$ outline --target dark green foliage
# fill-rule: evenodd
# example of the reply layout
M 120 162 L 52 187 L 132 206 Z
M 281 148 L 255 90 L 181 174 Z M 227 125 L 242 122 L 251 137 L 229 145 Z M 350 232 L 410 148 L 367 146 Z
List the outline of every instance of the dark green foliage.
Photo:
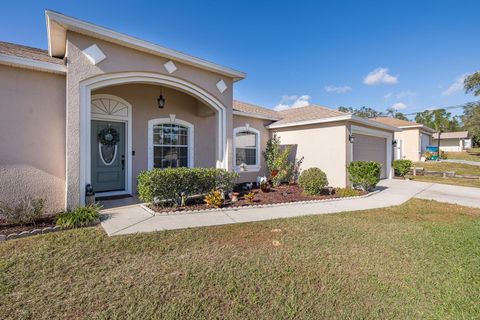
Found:
M 395 173 L 396 176 L 402 177 L 406 175 L 410 170 L 412 166 L 412 161 L 410 160 L 396 160 L 394 161 L 393 162 L 393 166 Z
M 232 191 L 236 180 L 238 178 L 238 174 L 234 172 L 229 172 L 223 169 L 209 168 L 169 168 L 165 169 L 154 169 L 147 171 L 142 171 L 138 176 L 138 192 L 141 200 L 147 202 L 166 200 L 165 204 L 179 206 L 182 202 L 182 198 L 185 199 L 194 195 L 203 195 L 208 193 L 212 190 L 220 190 L 227 193 Z
M 475 72 L 465 78 L 464 83 L 465 92 L 468 93 L 472 93 L 476 96 L 480 96 L 480 72 Z
M 313 167 L 303 171 L 300 175 L 299 180 L 299 184 L 303 189 L 304 193 L 310 195 L 319 195 L 324 189 L 328 184 L 327 176 L 321 169 Z
M 293 175 L 294 168 L 294 164 L 289 159 L 290 154 L 291 150 L 290 145 L 282 149 L 280 138 L 274 133 L 272 137 L 267 142 L 266 149 L 264 153 L 265 162 L 267 167 L 267 171 L 274 186 L 277 186 L 284 182 L 290 181 Z
M 372 190 L 376 186 L 380 180 L 381 164 L 377 162 L 367 161 L 353 161 L 347 167 L 349 174 L 350 181 L 354 187 L 358 187 L 366 191 Z
M 33 223 L 42 216 L 43 212 L 44 212 L 45 200 L 40 198 L 35 198 L 25 197 L 17 203 L 13 205 L 10 205 L 5 202 L 0 202 L 0 215 L 4 216 L 7 223 L 14 224 L 29 224 Z
M 88 226 L 95 222 L 99 220 L 100 216 L 100 206 L 96 204 L 83 207 L 78 207 L 71 211 L 67 211 L 59 214 L 56 219 L 56 224 L 63 227 L 68 228 L 76 228 L 81 227 Z

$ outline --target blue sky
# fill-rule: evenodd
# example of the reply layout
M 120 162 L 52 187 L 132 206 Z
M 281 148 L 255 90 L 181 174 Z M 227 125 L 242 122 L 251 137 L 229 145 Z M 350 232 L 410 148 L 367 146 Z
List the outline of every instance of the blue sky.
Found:
M 368 106 L 383 110 L 396 104 L 405 114 L 433 107 L 443 107 L 476 100 L 473 96 L 464 94 L 459 85 L 464 74 L 480 70 L 480 25 L 478 21 L 480 1 L 235 1 L 16 1 L 3 2 L 0 14 L 0 40 L 45 48 L 47 44 L 43 10 L 47 8 L 150 41 L 246 72 L 249 76 L 235 85 L 234 94 L 237 99 L 269 107 L 290 107 L 308 102 L 335 108 L 342 105 L 355 107 Z

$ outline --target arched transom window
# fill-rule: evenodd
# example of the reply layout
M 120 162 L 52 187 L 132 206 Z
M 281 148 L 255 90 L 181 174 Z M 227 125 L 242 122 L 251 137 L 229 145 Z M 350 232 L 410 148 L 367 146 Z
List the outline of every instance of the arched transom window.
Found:
M 187 122 L 178 119 L 172 123 L 170 119 L 155 119 L 149 121 L 149 168 L 166 168 L 193 167 L 193 125 Z
M 239 127 L 234 129 L 234 144 L 235 152 L 234 156 L 235 162 L 235 167 L 239 169 L 245 166 L 248 171 L 258 171 L 260 166 L 260 132 L 257 130 L 248 126 L 244 127 Z

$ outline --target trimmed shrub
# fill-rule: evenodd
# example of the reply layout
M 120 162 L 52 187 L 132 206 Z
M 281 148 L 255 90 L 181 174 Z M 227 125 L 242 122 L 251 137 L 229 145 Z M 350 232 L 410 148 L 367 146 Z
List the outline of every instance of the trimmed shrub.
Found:
M 212 190 L 219 190 L 225 193 L 231 192 L 239 175 L 234 172 L 229 172 L 223 169 L 209 168 L 167 168 L 165 169 L 154 169 L 147 171 L 142 171 L 138 176 L 138 185 L 137 187 L 140 199 L 145 202 L 163 201 L 165 205 L 179 206 L 182 202 L 182 198 L 187 199 L 192 196 L 197 195 L 204 195 L 208 193 Z
M 303 171 L 300 175 L 299 180 L 299 184 L 302 188 L 305 194 L 312 195 L 319 195 L 328 184 L 327 176 L 321 169 L 313 167 Z
M 396 176 L 403 177 L 409 172 L 412 166 L 412 161 L 410 160 L 395 160 L 394 162 L 393 160 L 393 165 L 394 171 Z
M 335 194 L 339 197 L 352 197 L 361 195 L 361 191 L 351 188 L 336 188 L 335 190 Z
M 350 181 L 355 188 L 360 188 L 365 191 L 369 191 L 373 189 L 377 185 L 380 180 L 381 164 L 377 162 L 367 161 L 352 161 L 347 167 L 349 174 Z
M 42 216 L 44 212 L 45 200 L 41 198 L 35 198 L 25 197 L 15 204 L 16 205 L 11 206 L 5 202 L 0 202 L 0 215 L 4 216 L 7 223 L 14 224 L 19 224 L 24 225 L 33 223 Z
M 69 211 L 63 212 L 58 215 L 56 219 L 56 225 L 61 226 L 67 228 L 76 228 L 81 227 L 88 226 L 100 219 L 100 208 L 102 208 L 97 204 L 89 205 L 89 206 L 75 208 L 73 211 Z

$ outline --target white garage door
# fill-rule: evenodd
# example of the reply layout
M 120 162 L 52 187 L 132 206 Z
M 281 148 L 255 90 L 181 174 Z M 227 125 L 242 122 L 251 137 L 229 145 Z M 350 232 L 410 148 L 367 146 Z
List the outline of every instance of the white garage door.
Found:
M 365 135 L 358 134 L 354 134 L 353 153 L 353 161 L 373 161 L 378 162 L 382 164 L 381 178 L 386 178 L 386 158 L 387 154 L 386 149 L 386 138 L 377 137 Z

